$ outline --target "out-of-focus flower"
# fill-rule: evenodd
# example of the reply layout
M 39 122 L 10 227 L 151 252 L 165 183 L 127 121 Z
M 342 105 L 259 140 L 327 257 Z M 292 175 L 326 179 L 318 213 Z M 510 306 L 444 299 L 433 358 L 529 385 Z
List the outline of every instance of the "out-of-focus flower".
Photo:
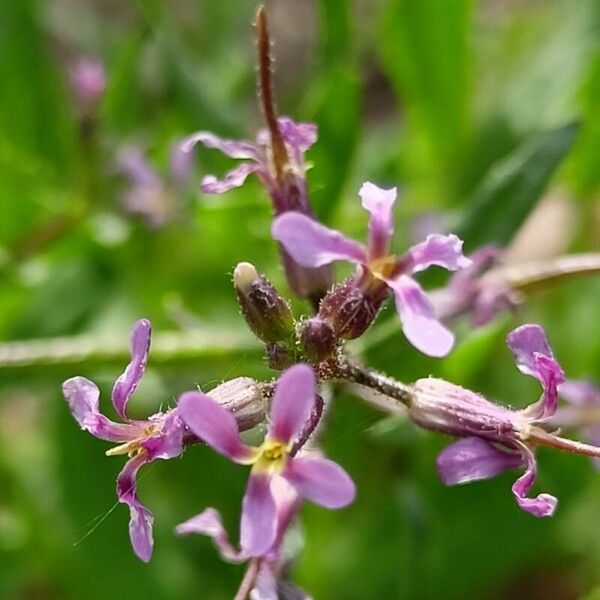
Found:
M 122 203 L 125 210 L 130 213 L 142 216 L 150 227 L 157 228 L 162 227 L 177 214 L 178 206 L 178 197 L 184 193 L 192 171 L 193 163 L 191 154 L 181 151 L 181 142 L 177 141 L 172 144 L 170 156 L 169 167 L 165 176 L 161 177 L 144 156 L 140 148 L 132 147 L 122 150 L 117 158 L 117 170 L 129 180 L 129 186 L 123 196 Z
M 600 456 L 600 448 L 563 438 L 546 430 L 557 410 L 558 387 L 564 380 L 563 370 L 554 358 L 543 329 L 539 325 L 528 324 L 517 328 L 508 335 L 507 344 L 515 356 L 517 366 L 521 372 L 535 378 L 542 384 L 543 394 L 539 400 L 522 410 L 516 410 L 495 404 L 476 393 L 439 379 L 431 378 L 416 381 L 414 399 L 409 411 L 412 420 L 423 427 L 463 438 L 441 452 L 437 460 L 439 475 L 446 485 L 452 485 L 490 478 L 505 470 L 523 467 L 526 471 L 511 487 L 518 506 L 537 517 L 553 515 L 558 499 L 548 494 L 540 494 L 534 498 L 527 496 L 536 479 L 537 466 L 534 451 L 536 446 L 543 445 L 578 454 Z
M 246 445 L 241 441 L 234 418 L 209 396 L 198 392 L 188 392 L 182 395 L 178 404 L 181 417 L 192 432 L 218 452 L 240 464 L 252 464 L 252 469 L 242 507 L 240 542 L 242 552 L 248 557 L 262 557 L 273 545 L 277 537 L 278 511 L 272 488 L 281 477 L 302 497 L 328 508 L 339 508 L 351 503 L 355 495 L 355 487 L 347 473 L 334 462 L 319 456 L 294 456 L 292 451 L 296 441 L 303 433 L 305 425 L 312 413 L 316 402 L 316 379 L 311 367 L 299 364 L 292 367 L 282 374 L 276 385 L 270 411 L 270 426 L 263 444 L 257 448 Z
M 297 211 L 314 220 L 314 214 L 309 202 L 306 177 L 308 167 L 303 155 L 317 140 L 317 126 L 310 123 L 297 123 L 285 116 L 277 119 L 282 145 L 278 146 L 276 153 L 269 130 L 264 129 L 259 131 L 255 141 L 223 139 L 204 131 L 193 134 L 182 143 L 183 152 L 190 152 L 197 142 L 207 147 L 220 150 L 226 156 L 244 161 L 219 180 L 213 175 L 206 175 L 201 183 L 201 190 L 208 194 L 220 194 L 242 185 L 251 173 L 255 173 L 268 192 L 276 215 L 280 215 L 290 211 Z M 332 284 L 331 268 L 327 267 L 311 268 L 307 269 L 296 264 L 282 248 L 282 258 L 289 284 L 296 295 L 303 298 L 310 298 L 316 301 Z
M 119 423 L 111 421 L 99 411 L 99 390 L 94 383 L 83 377 L 75 377 L 63 382 L 63 392 L 73 415 L 82 428 L 98 438 L 120 444 L 106 452 L 107 456 L 128 455 L 129 459 L 117 478 L 117 495 L 120 502 L 128 505 L 131 513 L 129 529 L 132 546 L 137 556 L 146 563 L 151 558 L 153 546 L 152 528 L 154 515 L 140 502 L 136 492 L 136 477 L 139 469 L 145 464 L 158 459 L 169 459 L 180 455 L 183 449 L 183 436 L 185 427 L 176 409 L 154 414 L 146 420 L 135 420 L 128 417 L 127 408 L 129 400 L 136 390 L 145 370 L 150 344 L 151 326 L 149 321 L 142 319 L 135 324 L 131 337 L 131 360 L 122 374 L 115 382 L 112 392 L 112 404 L 123 422 Z
M 212 507 L 176 527 L 176 533 L 183 535 L 194 533 L 205 535 L 213 539 L 214 543 L 222 558 L 228 562 L 239 563 L 246 562 L 252 559 L 258 560 L 256 579 L 250 597 L 259 600 L 278 600 L 285 597 L 290 597 L 290 592 L 295 593 L 292 597 L 296 600 L 309 600 L 309 596 L 285 580 L 286 565 L 295 557 L 286 555 L 284 538 L 298 511 L 301 503 L 300 497 L 293 487 L 283 477 L 276 477 L 271 484 L 271 491 L 275 507 L 276 520 L 274 542 L 258 557 L 253 557 L 232 545 L 222 522 L 219 512 Z
M 89 58 L 81 58 L 70 67 L 69 74 L 72 88 L 77 102 L 84 114 L 89 114 L 98 104 L 106 88 L 106 75 L 104 67 L 100 61 Z
M 452 271 L 469 266 L 472 262 L 462 255 L 462 241 L 454 235 L 429 235 L 424 242 L 411 247 L 401 256 L 391 255 L 390 249 L 394 228 L 392 211 L 397 189 L 384 190 L 371 183 L 364 183 L 359 192 L 363 206 L 370 214 L 368 243 L 366 247 L 310 219 L 298 212 L 289 212 L 275 219 L 272 230 L 273 236 L 280 241 L 295 261 L 306 266 L 317 267 L 341 260 L 358 264 L 358 270 L 352 278 L 332 291 L 322 302 L 320 315 L 332 322 L 335 333 L 348 339 L 361 335 L 372 321 L 381 303 L 392 290 L 405 335 L 416 348 L 431 356 L 444 356 L 451 350 L 454 339 L 453 335 L 436 317 L 431 303 L 413 275 L 433 265 L 437 265 Z M 358 316 L 361 302 L 366 308 L 363 318 Z M 352 315 L 356 326 L 349 326 L 352 322 Z
M 470 314 L 473 325 L 480 326 L 487 324 L 500 312 L 513 309 L 522 301 L 519 293 L 511 288 L 507 282 L 489 269 L 497 264 L 501 254 L 501 249 L 493 246 L 483 246 L 470 255 L 471 265 L 455 273 L 444 288 L 430 292 L 430 299 L 440 320 L 447 321 L 462 314 Z
M 570 403 L 570 406 L 559 408 L 552 422 L 557 426 L 581 430 L 584 437 L 587 441 L 595 445 L 600 445 L 600 388 L 595 382 L 583 379 L 579 380 L 566 379 L 559 387 L 559 395 Z M 600 469 L 600 459 L 592 458 L 595 468 Z

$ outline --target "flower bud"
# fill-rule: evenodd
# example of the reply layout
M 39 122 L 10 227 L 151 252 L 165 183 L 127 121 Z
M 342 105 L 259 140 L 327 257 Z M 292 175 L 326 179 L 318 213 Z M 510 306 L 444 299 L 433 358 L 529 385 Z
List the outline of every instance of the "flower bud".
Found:
M 305 321 L 300 325 L 299 332 L 300 346 L 306 358 L 313 363 L 320 363 L 331 355 L 334 351 L 337 345 L 337 341 L 331 326 L 325 321 L 319 317 L 315 317 Z
M 236 420 L 240 431 L 251 429 L 263 421 L 265 417 L 265 404 L 259 383 L 253 379 L 248 377 L 239 377 L 222 383 L 207 393 L 212 398 L 225 408 L 232 413 Z
M 388 294 L 384 288 L 375 292 L 358 284 L 356 277 L 351 277 L 335 287 L 325 296 L 321 302 L 318 316 L 323 320 L 329 323 L 336 337 L 346 339 L 354 339 L 361 336 L 369 327 L 374 320 L 382 303 Z
M 235 287 L 242 312 L 250 328 L 260 340 L 266 343 L 271 343 L 289 339 L 294 336 L 294 319 L 289 306 L 265 276 L 260 276 L 252 264 L 244 262 L 236 266 L 233 277 Z

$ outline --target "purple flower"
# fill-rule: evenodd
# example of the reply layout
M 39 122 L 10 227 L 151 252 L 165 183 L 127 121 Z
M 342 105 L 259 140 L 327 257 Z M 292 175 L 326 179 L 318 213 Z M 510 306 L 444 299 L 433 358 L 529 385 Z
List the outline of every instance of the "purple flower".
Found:
M 217 149 L 229 157 L 243 161 L 220 180 L 212 175 L 205 176 L 201 183 L 201 190 L 208 194 L 220 194 L 242 185 L 252 172 L 256 175 L 269 193 L 276 216 L 289 211 L 297 211 L 314 220 L 314 214 L 309 202 L 306 177 L 308 166 L 305 161 L 304 154 L 317 140 L 317 126 L 310 123 L 297 123 L 286 117 L 280 117 L 277 121 L 281 143 L 275 152 L 270 132 L 265 129 L 259 131 L 255 141 L 223 139 L 204 131 L 193 134 L 184 141 L 181 147 L 184 152 L 190 152 L 196 143 L 200 143 L 209 148 Z M 329 267 L 305 269 L 297 265 L 285 251 L 281 249 L 283 263 L 290 286 L 296 295 L 303 298 L 310 298 L 316 303 L 331 284 L 331 271 Z
M 177 141 L 172 144 L 170 158 L 169 167 L 165 177 L 161 177 L 146 159 L 140 149 L 135 147 L 127 148 L 120 153 L 117 159 L 117 168 L 129 181 L 129 186 L 124 195 L 122 202 L 126 211 L 144 217 L 150 227 L 159 228 L 172 219 L 176 211 L 177 195 L 184 192 L 192 170 L 192 155 L 181 150 L 181 143 Z
M 115 423 L 99 412 L 99 390 L 94 383 L 83 377 L 75 377 L 63 382 L 63 392 L 73 415 L 82 428 L 98 438 L 120 444 L 105 453 L 110 456 L 127 454 L 130 458 L 117 477 L 117 494 L 119 502 L 129 505 L 131 515 L 129 529 L 132 546 L 137 556 L 146 563 L 151 558 L 153 545 L 152 529 L 153 515 L 140 501 L 136 492 L 136 478 L 138 470 L 145 464 L 157 459 L 168 459 L 180 455 L 183 449 L 183 434 L 185 426 L 174 409 L 152 415 L 146 420 L 133 420 L 127 416 L 127 407 L 129 400 L 136 390 L 145 370 L 150 344 L 151 326 L 149 321 L 142 319 L 135 324 L 131 337 L 131 361 L 115 383 L 112 392 L 112 404 L 123 422 Z
M 261 600 L 278 600 L 280 596 L 280 589 L 293 590 L 296 594 L 293 598 L 310 599 L 303 591 L 287 582 L 284 577 L 289 558 L 283 551 L 283 543 L 285 535 L 297 514 L 301 503 L 300 497 L 293 487 L 282 477 L 274 477 L 271 483 L 271 491 L 275 507 L 276 520 L 274 542 L 258 557 L 252 557 L 243 550 L 237 548 L 229 541 L 229 537 L 223 525 L 219 512 L 213 508 L 207 508 L 201 513 L 176 527 L 176 533 L 183 535 L 194 533 L 205 535 L 213 539 L 214 544 L 224 560 L 235 563 L 246 562 L 253 559 L 258 561 L 258 565 L 254 588 L 252 593 Z
M 547 431 L 544 427 L 551 428 L 550 422 L 557 409 L 558 387 L 564 380 L 563 370 L 554 358 L 543 329 L 539 325 L 527 324 L 517 328 L 508 335 L 507 342 L 515 357 L 517 366 L 521 372 L 537 379 L 544 389 L 540 400 L 521 410 L 516 410 L 495 404 L 476 393 L 439 379 L 421 379 L 415 383 L 415 397 L 409 411 L 412 420 L 424 427 L 464 438 L 444 449 L 438 457 L 438 471 L 445 485 L 454 485 L 492 477 L 505 470 L 522 467 L 526 472 L 511 486 L 516 502 L 523 510 L 539 517 L 553 515 L 558 499 L 548 494 L 540 494 L 532 499 L 528 494 L 535 481 L 537 468 L 534 452 L 535 446 L 544 445 L 575 453 L 600 457 L 600 448 L 565 439 Z
M 585 439 L 595 445 L 600 445 L 600 388 L 592 381 L 583 379 L 579 380 L 566 379 L 560 386 L 558 390 L 561 397 L 569 402 L 570 406 L 559 409 L 552 422 L 559 427 L 580 428 Z M 600 470 L 600 459 L 593 458 L 594 466 Z
M 180 415 L 192 432 L 218 452 L 240 464 L 252 464 L 252 469 L 242 507 L 240 542 L 242 551 L 248 557 L 263 556 L 273 545 L 277 537 L 278 512 L 272 489 L 282 477 L 304 498 L 328 508 L 339 508 L 351 503 L 355 495 L 355 487 L 347 473 L 334 462 L 319 456 L 292 456 L 291 451 L 297 438 L 302 434 L 304 426 L 310 416 L 316 401 L 316 380 L 312 369 L 305 365 L 295 365 L 283 373 L 277 382 L 270 410 L 270 426 L 263 444 L 257 448 L 246 445 L 241 441 L 235 419 L 212 398 L 199 392 L 188 392 L 182 395 L 178 404 Z
M 83 111 L 88 112 L 94 108 L 99 101 L 106 87 L 106 75 L 104 67 L 102 63 L 94 59 L 88 58 L 81 58 L 74 64 L 70 68 L 69 74 L 73 91 Z
M 455 273 L 444 288 L 430 292 L 430 298 L 435 308 L 436 315 L 444 322 L 465 313 L 470 313 L 473 325 L 481 326 L 491 321 L 499 312 L 514 309 L 520 302 L 520 295 L 510 287 L 508 283 L 496 275 L 489 269 L 497 264 L 501 255 L 501 250 L 493 246 L 482 246 L 469 257 L 472 262 L 470 266 Z
M 384 190 L 367 181 L 359 191 L 363 206 L 370 214 L 368 242 L 367 247 L 345 237 L 340 233 L 315 222 L 299 212 L 289 212 L 277 218 L 273 223 L 272 234 L 281 243 L 296 262 L 309 267 L 319 267 L 339 260 L 352 262 L 359 265 L 355 280 L 358 287 L 374 295 L 393 291 L 405 335 L 414 346 L 426 354 L 439 357 L 448 354 L 453 344 L 453 334 L 436 319 L 432 304 L 412 275 L 424 270 L 433 265 L 437 265 L 452 271 L 469 266 L 471 261 L 462 255 L 462 241 L 454 235 L 429 235 L 424 242 L 411 247 L 405 254 L 398 256 L 390 254 L 390 247 L 394 229 L 392 210 L 396 197 L 396 189 Z

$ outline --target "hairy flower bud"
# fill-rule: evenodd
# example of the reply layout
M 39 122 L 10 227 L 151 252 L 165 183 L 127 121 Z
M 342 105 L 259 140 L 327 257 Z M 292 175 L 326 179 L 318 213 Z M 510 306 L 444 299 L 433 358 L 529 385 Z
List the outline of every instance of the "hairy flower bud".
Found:
M 289 306 L 265 276 L 259 275 L 256 269 L 252 264 L 244 262 L 236 266 L 233 277 L 235 287 L 242 312 L 250 328 L 260 340 L 266 343 L 272 343 L 292 338 L 294 334 L 294 319 Z
M 361 336 L 371 325 L 387 295 L 386 289 L 382 288 L 373 292 L 369 289 L 359 285 L 356 277 L 351 277 L 335 287 L 325 296 L 321 302 L 318 316 L 330 325 L 336 337 L 346 339 L 354 339 Z
M 303 353 L 311 362 L 316 363 L 321 362 L 330 356 L 335 350 L 337 343 L 335 335 L 330 325 L 318 316 L 305 321 L 300 325 L 299 332 L 300 345 Z
M 241 431 L 250 429 L 263 421 L 265 416 L 265 403 L 259 383 L 253 379 L 248 377 L 238 377 L 222 383 L 208 392 L 211 397 L 230 412 L 235 417 L 238 427 Z

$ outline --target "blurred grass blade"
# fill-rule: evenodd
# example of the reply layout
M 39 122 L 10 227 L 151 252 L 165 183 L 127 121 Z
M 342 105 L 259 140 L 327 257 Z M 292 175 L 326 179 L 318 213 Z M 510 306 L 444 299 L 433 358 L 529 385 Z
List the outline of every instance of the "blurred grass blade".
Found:
M 467 247 L 472 249 L 485 243 L 507 244 L 519 228 L 538 201 L 556 169 L 573 145 L 579 128 L 579 123 L 572 123 L 545 131 L 523 145 L 491 169 L 485 177 L 469 203 L 471 207 L 464 220 L 453 231 L 464 240 Z

